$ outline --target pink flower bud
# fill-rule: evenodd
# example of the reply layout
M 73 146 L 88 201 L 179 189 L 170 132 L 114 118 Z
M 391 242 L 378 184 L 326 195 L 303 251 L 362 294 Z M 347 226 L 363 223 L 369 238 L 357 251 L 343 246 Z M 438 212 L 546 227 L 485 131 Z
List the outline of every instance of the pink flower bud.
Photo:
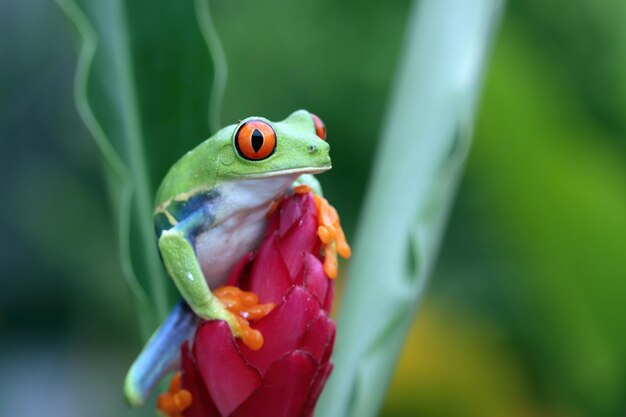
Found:
M 264 342 L 261 349 L 254 351 L 245 346 L 241 340 L 234 338 L 227 324 L 222 321 L 208 321 L 200 324 L 191 344 L 185 343 L 182 347 L 182 387 L 191 393 L 193 403 L 181 414 L 186 417 L 287 417 L 312 416 L 315 405 L 332 368 L 329 360 L 335 336 L 335 324 L 328 316 L 333 297 L 333 282 L 325 273 L 321 254 L 322 244 L 318 236 L 318 214 L 312 193 L 303 193 L 286 196 L 270 217 L 265 235 L 257 251 L 246 255 L 232 271 L 228 284 L 257 294 L 260 303 L 274 303 L 275 307 L 266 317 L 250 323 L 252 328 L 261 332 Z

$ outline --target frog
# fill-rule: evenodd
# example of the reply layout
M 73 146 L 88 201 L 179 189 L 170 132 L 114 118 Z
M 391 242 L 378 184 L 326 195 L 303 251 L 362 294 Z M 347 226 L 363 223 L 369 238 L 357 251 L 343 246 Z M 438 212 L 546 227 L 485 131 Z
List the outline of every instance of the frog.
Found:
M 172 165 L 158 188 L 155 201 L 154 222 L 158 248 L 164 266 L 182 297 L 163 324 L 150 339 L 128 372 L 125 382 L 125 396 L 130 406 L 139 406 L 143 404 L 154 386 L 168 373 L 180 365 L 180 345 L 190 338 L 199 322 L 203 320 L 224 320 L 229 326 L 235 338 L 241 336 L 242 331 L 240 322 L 211 291 L 227 282 L 229 273 L 242 257 L 257 247 L 265 230 L 267 213 L 280 198 L 298 186 L 305 186 L 316 194 L 323 194 L 315 175 L 331 170 L 330 147 L 326 139 L 326 127 L 318 116 L 306 110 L 297 110 L 278 123 L 262 117 L 253 116 L 223 128 L 188 152 Z

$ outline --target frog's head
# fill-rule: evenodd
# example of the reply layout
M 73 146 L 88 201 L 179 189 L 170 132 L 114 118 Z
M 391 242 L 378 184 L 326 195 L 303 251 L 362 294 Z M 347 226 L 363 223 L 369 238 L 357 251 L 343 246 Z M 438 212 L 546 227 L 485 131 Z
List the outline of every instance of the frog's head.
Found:
M 298 110 L 281 122 L 273 122 L 260 117 L 247 118 L 236 125 L 227 126 L 189 152 L 173 165 L 161 184 L 157 193 L 156 204 L 160 205 L 169 201 L 173 198 L 184 200 L 198 190 L 209 188 L 221 181 L 235 180 L 249 178 L 263 178 L 283 176 L 295 177 L 307 173 L 316 174 L 330 169 L 329 145 L 325 142 L 326 131 L 323 123 L 316 115 L 304 110 Z
M 223 129 L 229 134 L 218 135 L 223 143 L 220 144 L 218 176 L 222 178 L 263 178 L 284 175 L 298 175 L 307 173 L 316 174 L 332 168 L 324 123 L 316 115 L 304 110 L 298 110 L 282 121 L 276 123 L 260 117 L 247 118 L 236 125 Z

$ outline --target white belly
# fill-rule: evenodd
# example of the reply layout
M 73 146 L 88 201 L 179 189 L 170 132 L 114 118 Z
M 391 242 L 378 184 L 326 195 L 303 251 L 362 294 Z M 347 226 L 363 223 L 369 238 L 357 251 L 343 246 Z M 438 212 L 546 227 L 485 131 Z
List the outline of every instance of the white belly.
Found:
M 200 232 L 196 237 L 195 242 L 196 255 L 204 275 L 210 287 L 214 289 L 226 281 L 230 272 L 236 263 L 247 253 L 257 248 L 266 226 L 266 214 L 272 202 L 281 195 L 294 182 L 298 174 L 262 179 L 253 179 L 228 182 L 219 187 L 223 198 L 221 205 L 221 209 L 216 218 L 213 226 Z
M 254 211 L 241 213 L 231 217 L 215 227 L 207 230 L 198 235 L 195 242 L 196 254 L 205 277 L 210 287 L 214 289 L 224 283 L 235 264 L 247 253 L 255 249 L 258 245 L 266 226 L 265 215 L 267 208 Z

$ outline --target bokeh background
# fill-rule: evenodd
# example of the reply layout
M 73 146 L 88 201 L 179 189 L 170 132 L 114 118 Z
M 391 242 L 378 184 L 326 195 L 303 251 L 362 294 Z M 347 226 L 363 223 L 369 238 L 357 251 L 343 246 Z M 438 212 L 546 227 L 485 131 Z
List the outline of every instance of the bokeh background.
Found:
M 506 8 L 489 63 L 476 126 L 474 142 L 434 276 L 403 353 L 382 416 L 467 417 L 581 417 L 626 416 L 626 83 L 626 3 L 618 0 L 510 0 Z M 120 394 L 124 373 L 141 345 L 130 293 L 120 272 L 108 191 L 102 173 L 102 159 L 77 114 L 72 90 L 76 64 L 76 41 L 64 15 L 50 0 L 0 0 L 0 167 L 2 190 L 0 217 L 0 415 L 43 416 L 117 416 L 150 415 L 153 410 L 127 411 Z M 228 58 L 229 74 L 222 117 L 225 124 L 254 113 L 278 119 L 303 106 L 322 116 L 328 128 L 335 168 L 320 178 L 329 198 L 338 209 L 349 238 L 353 238 L 401 48 L 410 1 L 270 1 L 214 0 L 210 6 Z

